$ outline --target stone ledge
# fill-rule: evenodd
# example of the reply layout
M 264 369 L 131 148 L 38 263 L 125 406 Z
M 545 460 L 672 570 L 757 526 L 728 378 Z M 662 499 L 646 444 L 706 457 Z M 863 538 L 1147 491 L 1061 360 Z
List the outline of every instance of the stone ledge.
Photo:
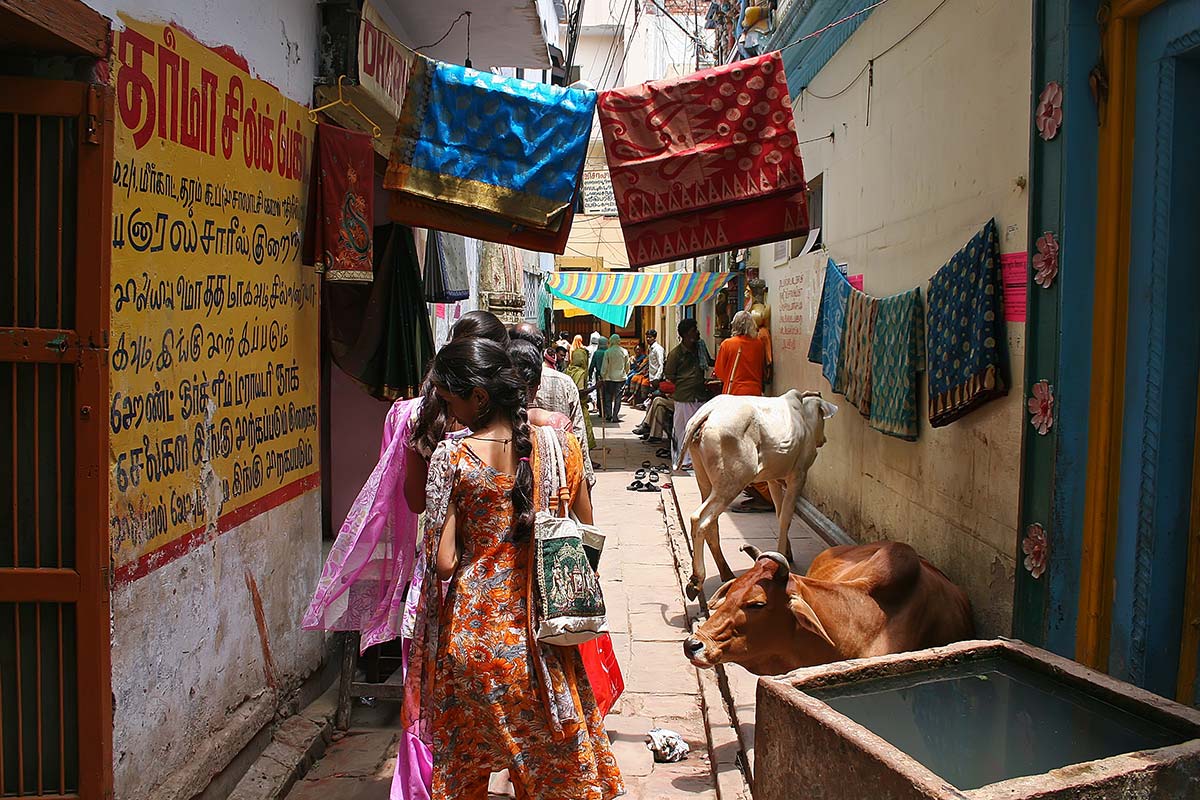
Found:
M 324 753 L 326 748 L 332 741 L 332 704 L 323 696 L 301 712 L 280 722 L 274 731 L 271 743 L 251 767 L 229 796 L 228 800 L 281 800 Z

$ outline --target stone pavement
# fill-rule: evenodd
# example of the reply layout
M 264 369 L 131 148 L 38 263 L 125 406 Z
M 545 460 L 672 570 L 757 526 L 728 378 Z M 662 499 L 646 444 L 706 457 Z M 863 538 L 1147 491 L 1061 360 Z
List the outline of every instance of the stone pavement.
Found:
M 668 539 L 663 500 L 673 509 L 669 492 L 632 492 L 625 490 L 644 459 L 656 467 L 662 460 L 654 457 L 655 448 L 644 444 L 629 432 L 643 415 L 632 409 L 623 409 L 623 423 L 596 427 L 598 446 L 592 458 L 601 465 L 593 498 L 597 523 L 607 538 L 600 569 L 614 645 L 625 681 L 625 692 L 607 719 L 608 730 L 632 800 L 690 797 L 718 800 L 747 800 L 750 794 L 741 773 L 738 737 L 727 712 L 713 672 L 696 670 L 684 657 L 681 644 L 689 629 L 689 618 L 676 565 L 678 556 Z M 398 708 L 382 702 L 376 708 L 355 707 L 352 730 L 336 738 L 323 757 L 288 796 L 289 800 L 381 800 L 387 798 L 396 753 Z M 669 728 L 683 735 L 692 753 L 676 764 L 656 764 L 644 743 L 646 734 L 653 727 Z M 502 774 L 493 778 L 493 797 L 512 796 Z M 666 472 L 660 476 L 660 486 L 671 479 Z
M 745 544 L 751 544 L 763 551 L 776 550 L 778 545 L 778 526 L 774 513 L 738 513 L 727 511 L 719 518 L 721 549 L 734 574 L 740 574 L 751 566 L 750 558 L 739 550 Z M 724 689 L 725 699 L 737 730 L 739 746 L 745 757 L 748 775 L 752 775 L 756 693 L 758 677 L 737 665 L 730 665 L 716 668 L 717 681 Z M 691 559 L 690 514 L 701 504 L 700 491 L 694 478 L 689 474 L 676 476 L 672 482 L 674 493 L 663 493 L 666 504 L 666 520 L 673 544 L 681 561 L 685 580 L 691 573 Z M 794 515 L 789 533 L 794 562 L 793 571 L 803 573 L 817 554 L 828 547 L 827 543 L 798 516 Z M 710 552 L 705 546 L 705 596 L 711 596 L 722 583 Z M 687 603 L 687 615 L 698 624 L 704 620 L 704 611 L 696 600 Z M 678 510 L 673 504 L 677 498 Z

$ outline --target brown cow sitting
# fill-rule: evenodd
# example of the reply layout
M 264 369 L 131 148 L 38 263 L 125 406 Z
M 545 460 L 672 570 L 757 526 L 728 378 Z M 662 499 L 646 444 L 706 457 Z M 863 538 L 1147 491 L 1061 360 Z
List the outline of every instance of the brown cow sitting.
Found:
M 777 552 L 762 553 L 749 544 L 741 549 L 755 559 L 754 567 L 721 587 L 709 601 L 710 617 L 683 644 L 686 657 L 696 666 L 710 668 L 720 663 L 733 662 L 758 675 L 776 675 L 798 668 L 847 659 L 917 650 L 973 638 L 970 604 L 965 593 L 905 543 L 879 542 L 869 544 L 833 547 L 822 552 L 813 561 L 806 576 L 791 575 L 787 559 Z

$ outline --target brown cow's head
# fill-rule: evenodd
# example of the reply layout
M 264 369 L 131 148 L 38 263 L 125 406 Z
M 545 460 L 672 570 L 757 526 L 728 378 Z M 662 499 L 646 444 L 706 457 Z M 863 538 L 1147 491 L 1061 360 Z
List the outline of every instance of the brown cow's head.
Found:
M 755 674 L 780 674 L 799 667 L 837 659 L 836 648 L 814 610 L 800 594 L 801 577 L 791 575 L 788 561 L 780 553 L 762 552 L 748 544 L 741 549 L 755 559 L 755 565 L 744 574 L 720 587 L 709 601 L 710 617 L 683 643 L 685 655 L 695 666 L 709 668 L 725 662 L 737 663 Z

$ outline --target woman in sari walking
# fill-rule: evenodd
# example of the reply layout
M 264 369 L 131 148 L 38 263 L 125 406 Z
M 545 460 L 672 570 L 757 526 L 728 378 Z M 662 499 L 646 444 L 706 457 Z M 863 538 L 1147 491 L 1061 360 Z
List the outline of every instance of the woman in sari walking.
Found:
M 540 645 L 532 636 L 528 591 L 534 513 L 546 507 L 557 486 L 542 479 L 542 448 L 534 443 L 540 436 L 558 436 L 564 454 L 571 509 L 583 523 L 592 520 L 591 502 L 583 486 L 581 448 L 571 433 L 529 427 L 525 405 L 526 386 L 503 347 L 479 338 L 450 342 L 435 358 L 429 379 L 452 416 L 471 431 L 464 438 L 440 443 L 430 461 L 425 549 L 426 575 L 417 604 L 413 648 L 402 711 L 405 727 L 415 729 L 433 752 L 432 796 L 444 800 L 482 800 L 491 773 L 507 769 L 520 797 L 532 800 L 606 800 L 625 791 L 595 699 L 576 649 Z M 444 599 L 438 588 L 446 581 Z

